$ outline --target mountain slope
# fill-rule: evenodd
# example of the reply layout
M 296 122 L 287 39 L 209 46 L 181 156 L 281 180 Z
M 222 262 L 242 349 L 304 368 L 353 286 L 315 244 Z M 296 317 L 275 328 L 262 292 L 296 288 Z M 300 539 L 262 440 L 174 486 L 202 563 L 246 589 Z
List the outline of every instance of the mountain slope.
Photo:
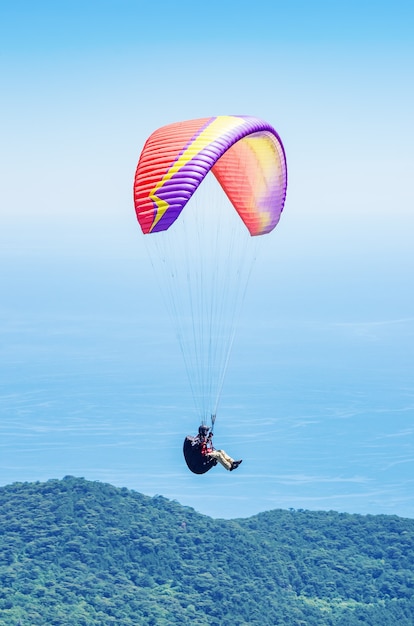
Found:
M 0 625 L 48 626 L 117 625 L 121 626 L 189 624 L 223 626 L 272 625 L 354 625 L 362 623 L 381 626 L 400 624 L 410 626 L 414 623 L 414 521 L 392 516 L 363 516 L 325 512 L 275 510 L 246 519 L 232 520 L 215 520 L 159 496 L 151 498 L 135 492 L 77 478 L 68 477 L 43 483 L 16 483 L 0 489 Z

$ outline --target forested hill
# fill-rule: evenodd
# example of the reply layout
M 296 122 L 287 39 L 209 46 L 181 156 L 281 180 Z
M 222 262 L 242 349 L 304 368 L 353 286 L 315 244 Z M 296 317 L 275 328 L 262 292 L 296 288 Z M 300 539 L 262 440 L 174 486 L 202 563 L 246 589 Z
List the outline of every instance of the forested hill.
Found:
M 16 483 L 0 489 L 0 626 L 87 626 L 206 625 L 213 626 L 314 626 L 333 625 L 414 626 L 414 521 L 393 516 L 362 516 L 343 513 L 275 510 L 249 518 L 228 521 L 213 519 L 161 497 L 151 498 L 129 490 L 71 477 L 44 483 Z

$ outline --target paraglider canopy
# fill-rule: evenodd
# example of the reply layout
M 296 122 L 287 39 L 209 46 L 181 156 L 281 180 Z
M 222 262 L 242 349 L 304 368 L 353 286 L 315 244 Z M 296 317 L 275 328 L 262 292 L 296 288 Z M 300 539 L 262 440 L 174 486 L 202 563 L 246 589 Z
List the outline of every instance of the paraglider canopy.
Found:
M 137 217 L 144 234 L 166 230 L 173 224 L 197 188 L 211 170 L 252 236 L 265 234 L 274 229 L 279 220 L 285 201 L 287 181 L 286 159 L 282 143 L 275 129 L 266 122 L 252 116 L 218 116 L 175 123 L 156 130 L 148 139 L 141 154 L 136 171 L 134 187 L 134 198 Z

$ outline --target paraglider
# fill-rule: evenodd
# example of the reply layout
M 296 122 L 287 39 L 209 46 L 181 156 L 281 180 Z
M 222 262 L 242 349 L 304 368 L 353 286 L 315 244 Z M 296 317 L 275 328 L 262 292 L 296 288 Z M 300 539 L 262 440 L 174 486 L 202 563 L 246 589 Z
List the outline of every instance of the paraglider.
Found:
M 218 116 L 174 123 L 156 130 L 147 140 L 139 158 L 134 181 L 134 201 L 137 218 L 147 241 L 153 266 L 158 269 L 166 304 L 173 318 L 198 415 L 202 423 L 216 415 L 237 323 L 256 253 L 255 243 L 277 226 L 284 207 L 287 183 L 286 159 L 281 139 L 273 127 L 263 120 L 250 116 Z M 202 447 L 196 438 L 187 437 L 184 443 L 184 455 L 189 469 L 195 473 L 205 473 L 220 459 L 201 453 Z M 213 179 L 218 182 L 215 197 L 208 186 Z M 203 189 L 208 190 L 207 198 L 203 200 Z
M 198 430 L 198 435 L 194 437 L 188 436 L 184 439 L 183 453 L 188 467 L 193 473 L 202 474 L 206 472 L 219 462 L 226 470 L 231 471 L 235 470 L 242 462 L 242 460 L 234 460 L 222 449 L 216 450 L 212 442 L 213 432 L 208 426 L 201 424 Z

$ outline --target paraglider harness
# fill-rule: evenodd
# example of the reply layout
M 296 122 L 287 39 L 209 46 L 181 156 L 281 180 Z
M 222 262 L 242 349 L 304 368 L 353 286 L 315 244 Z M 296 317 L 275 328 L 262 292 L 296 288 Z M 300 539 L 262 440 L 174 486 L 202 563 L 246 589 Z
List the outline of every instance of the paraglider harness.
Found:
M 217 460 L 209 457 L 208 452 L 214 449 L 212 445 L 211 438 L 213 434 L 213 430 L 215 419 L 215 415 L 211 416 L 212 426 L 210 428 L 204 424 L 199 425 L 198 434 L 196 437 L 191 436 L 187 436 L 184 441 L 183 450 L 185 460 L 188 467 L 194 474 L 204 474 L 217 464 Z

